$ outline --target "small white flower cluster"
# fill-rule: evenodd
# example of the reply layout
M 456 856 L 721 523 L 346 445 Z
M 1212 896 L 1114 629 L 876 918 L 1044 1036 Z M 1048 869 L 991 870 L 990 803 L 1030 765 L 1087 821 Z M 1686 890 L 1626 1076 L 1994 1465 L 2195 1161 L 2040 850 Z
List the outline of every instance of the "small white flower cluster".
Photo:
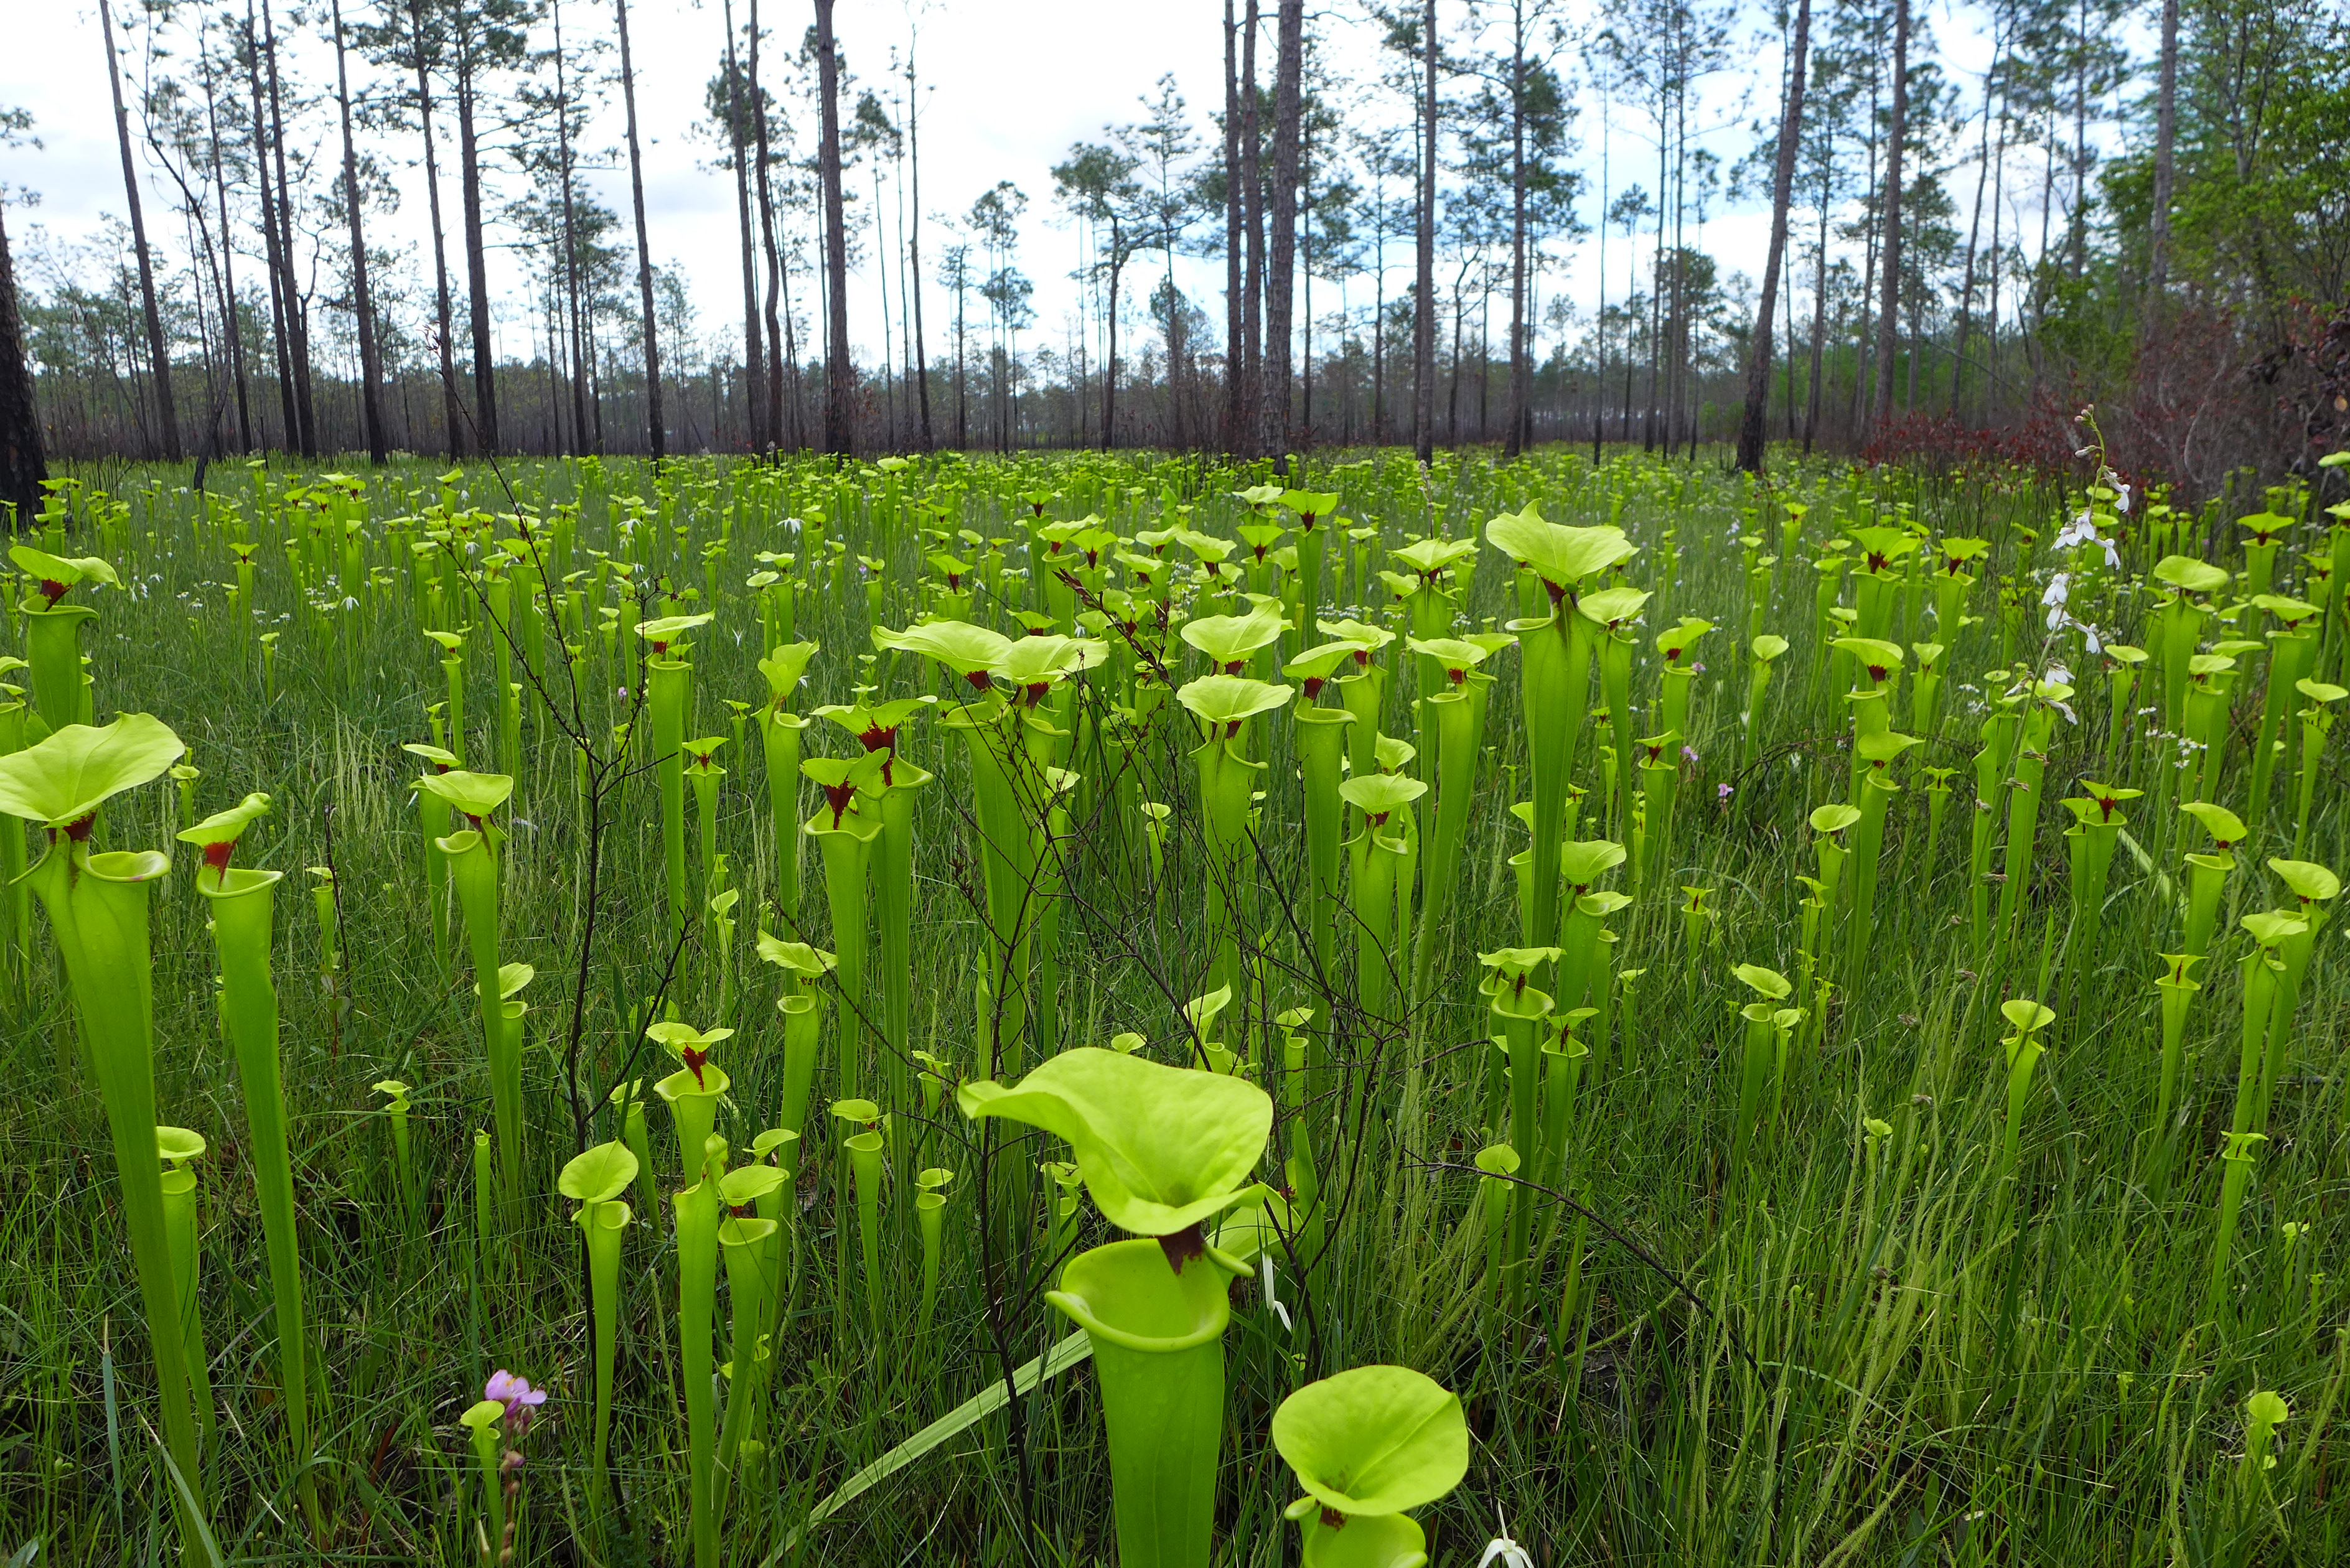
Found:
M 2059 570 L 2053 575 L 2040 602 L 2047 608 L 2045 626 L 2053 633 L 2068 627 L 2083 633 L 2088 653 L 2094 658 L 2102 653 L 2104 645 L 2101 632 L 2095 627 L 2071 615 L 2067 607 L 2071 584 L 2071 573 Z

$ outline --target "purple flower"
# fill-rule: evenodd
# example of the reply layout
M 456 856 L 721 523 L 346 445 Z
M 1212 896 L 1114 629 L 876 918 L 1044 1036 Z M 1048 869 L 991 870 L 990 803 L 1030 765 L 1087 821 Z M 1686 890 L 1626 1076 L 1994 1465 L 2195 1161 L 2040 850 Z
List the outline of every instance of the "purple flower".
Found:
M 1686 765 L 1693 768 L 1700 764 L 1700 754 L 1691 747 L 1685 745 L 1681 749 L 1681 759 Z
M 527 1426 L 532 1414 L 546 1398 L 546 1391 L 534 1387 L 526 1378 L 499 1367 L 484 1385 L 484 1397 L 505 1405 L 509 1438 L 519 1438 Z
M 1727 802 L 1734 793 L 1734 786 L 1726 781 L 1717 784 L 1717 802 Z

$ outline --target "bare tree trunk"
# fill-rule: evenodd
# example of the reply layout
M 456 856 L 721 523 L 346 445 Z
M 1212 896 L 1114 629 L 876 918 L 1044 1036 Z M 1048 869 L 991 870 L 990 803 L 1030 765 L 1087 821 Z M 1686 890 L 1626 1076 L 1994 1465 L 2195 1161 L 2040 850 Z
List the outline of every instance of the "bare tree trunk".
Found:
M 42 482 L 48 477 L 42 435 L 19 311 L 13 264 L 5 229 L 5 203 L 0 203 L 0 504 L 15 508 L 7 521 L 15 529 L 25 530 L 39 510 Z
M 1228 451 L 1236 453 L 1242 450 L 1243 421 L 1243 182 L 1241 151 L 1242 121 L 1238 62 L 1238 32 L 1232 0 L 1223 0 L 1224 77 L 1223 155 L 1225 184 L 1226 365 L 1223 438 Z M 1104 450 L 1108 450 L 1106 413 Z
M 1114 445 L 1114 427 L 1118 375 L 1118 307 L 1121 275 L 1125 259 L 1121 224 L 1114 212 L 1111 216 L 1112 244 L 1109 265 L 1108 307 L 1107 317 L 1107 353 L 1105 360 L 1100 447 L 1107 453 Z
M 1819 200 L 1819 218 L 1815 246 L 1814 304 L 1809 344 L 1809 361 L 1803 436 L 1803 454 L 1809 458 L 1814 447 L 1824 395 L 1825 344 L 1831 171 L 1824 171 Z
M 1971 334 L 1981 215 L 1991 166 L 1991 126 L 1995 116 L 2002 119 L 2001 135 L 2004 140 L 2003 98 L 1994 99 L 1992 78 L 1987 76 L 1982 126 L 1979 142 L 1977 187 L 1974 195 L 1963 268 L 1960 304 L 1955 337 L 1950 408 L 1950 418 L 1960 417 L 1964 372 Z M 2004 42 L 1995 32 L 1991 72 L 2002 73 Z
M 755 452 L 764 447 L 766 423 L 765 358 L 759 313 L 744 130 L 746 123 L 731 0 L 725 0 L 724 17 L 727 33 L 728 109 L 740 237 L 745 356 L 746 447 Z
M 2157 131 L 2149 230 L 2148 272 L 2141 332 L 2149 336 L 2158 321 L 2167 281 L 2170 233 L 2169 213 L 2175 179 L 2176 99 L 2179 0 L 2163 0 L 2158 94 Z
M 822 185 L 827 325 L 825 440 L 827 453 L 846 457 L 851 450 L 855 371 L 850 360 L 846 298 L 846 240 L 842 187 L 842 154 L 838 111 L 838 65 L 833 26 L 835 0 L 815 0 L 815 43 L 818 57 L 820 124 L 819 176 Z
M 238 418 L 239 452 L 251 452 L 255 444 L 244 344 L 234 276 L 234 250 L 226 197 L 224 161 L 222 158 L 214 73 L 215 58 L 207 50 L 203 57 L 203 84 L 204 91 L 210 169 L 221 226 L 221 286 Z
M 460 433 L 464 413 L 456 389 L 452 337 L 452 308 L 438 176 L 437 153 L 432 121 L 432 98 L 422 0 L 410 0 L 411 38 L 415 53 L 418 95 L 434 269 L 436 342 L 439 374 L 442 384 L 448 453 L 453 459 L 462 454 L 463 445 Z
M 1243 455 L 1256 455 L 1264 451 L 1267 444 L 1262 429 L 1264 403 L 1263 352 L 1263 309 L 1264 301 L 1265 254 L 1264 206 L 1255 51 L 1260 26 L 1259 0 L 1246 0 L 1242 48 L 1243 222 L 1247 229 L 1243 291 Z
M 1266 429 L 1274 453 L 1285 467 L 1290 437 L 1293 316 L 1295 306 L 1297 228 L 1301 161 L 1302 77 L 1304 0 L 1279 0 L 1277 17 L 1278 44 L 1266 306 Z
M 567 58 L 562 37 L 560 0 L 553 0 L 551 10 L 556 83 L 558 173 L 560 179 L 564 254 L 562 271 L 567 303 L 566 326 L 570 348 L 567 382 L 573 404 L 573 447 L 601 452 L 600 402 L 594 407 L 592 423 L 589 396 L 591 357 L 588 340 L 588 313 L 583 306 L 580 278 L 581 248 L 577 236 L 573 164 L 569 130 L 570 110 Z
M 337 65 L 337 84 L 343 146 L 343 185 L 351 253 L 351 283 L 360 362 L 359 405 L 370 463 L 380 467 L 388 461 L 389 446 L 383 428 L 380 393 L 382 369 L 372 310 L 358 179 L 358 165 L 352 131 L 344 34 L 338 0 L 331 7 Z
M 1881 434 L 1891 420 L 1894 363 L 1897 343 L 1902 244 L 1901 223 L 1902 168 L 1907 114 L 1907 56 L 1910 19 L 1910 0 L 1896 0 L 1896 31 L 1892 78 L 1892 98 L 1884 192 L 1884 259 L 1883 287 L 1877 340 L 1875 407 L 1871 423 L 1872 434 Z
M 1511 132 L 1512 136 L 1512 261 L 1510 347 L 1508 372 L 1507 426 L 1503 442 L 1503 460 L 1514 461 L 1527 442 L 1531 384 L 1527 338 L 1527 261 L 1526 178 L 1524 140 L 1525 36 L 1523 0 L 1514 0 L 1512 14 Z
M 291 451 L 300 443 L 301 423 L 296 405 L 289 341 L 287 293 L 290 286 L 290 259 L 282 253 L 273 185 L 268 174 L 268 150 L 261 81 L 261 55 L 249 5 L 244 36 L 252 102 L 251 126 L 254 162 L 261 202 L 265 267 L 271 300 L 273 345 L 283 423 L 282 446 Z
M 642 318 L 644 369 L 650 455 L 657 465 L 666 457 L 666 435 L 660 373 L 658 330 L 645 209 L 634 83 L 626 0 L 615 0 L 635 229 L 639 258 L 638 278 Z
M 1807 65 L 1810 0 L 1799 0 L 1794 24 L 1774 170 L 1772 226 L 1765 260 L 1754 335 L 1749 347 L 1745 394 L 1737 450 L 1738 468 L 1759 476 L 1762 471 L 1767 406 L 1773 343 L 1773 317 L 1787 234 L 1795 160 L 1800 135 Z
M 785 437 L 785 369 L 789 363 L 795 381 L 791 427 L 797 445 L 796 351 L 787 334 L 789 308 L 783 272 L 773 202 L 770 140 L 759 70 L 762 35 L 758 0 L 749 0 L 748 82 L 757 156 L 755 171 L 763 249 L 766 264 L 765 325 L 771 352 L 768 362 L 767 427 L 760 441 L 770 452 L 782 446 Z M 783 318 L 779 320 L 779 298 Z
M 1434 292 L 1438 43 L 1436 0 L 1424 0 L 1422 21 L 1424 69 L 1420 134 L 1420 165 L 1416 234 L 1416 304 L 1414 324 L 1414 444 L 1417 460 L 1424 465 L 1432 459 L 1434 427 L 1434 360 L 1436 301 Z
M 494 454 L 501 447 L 484 231 L 473 44 L 461 35 L 456 56 L 460 152 L 460 177 L 468 280 L 469 319 L 475 396 L 475 421 L 482 454 Z
M 920 224 L 919 135 L 919 88 L 912 44 L 910 40 L 907 70 L 909 90 L 907 125 L 912 225 L 910 233 L 909 255 L 910 272 L 906 290 L 910 298 L 918 406 L 920 450 L 928 453 L 935 445 L 928 379 L 922 307 L 922 280 L 920 255 Z
M 274 155 L 279 245 L 285 267 L 285 295 L 289 350 L 298 421 L 298 451 L 304 458 L 316 458 L 321 441 L 314 390 L 306 300 L 296 275 L 294 244 L 294 211 L 286 151 L 282 84 L 275 42 L 273 12 L 265 0 L 262 11 L 264 47 L 267 67 L 272 151 Z
M 158 406 L 161 454 L 168 462 L 178 462 L 182 454 L 177 413 L 172 389 L 170 355 L 161 321 L 135 166 L 108 0 L 100 0 L 100 14 L 127 202 L 130 219 L 140 290 L 142 312 Z

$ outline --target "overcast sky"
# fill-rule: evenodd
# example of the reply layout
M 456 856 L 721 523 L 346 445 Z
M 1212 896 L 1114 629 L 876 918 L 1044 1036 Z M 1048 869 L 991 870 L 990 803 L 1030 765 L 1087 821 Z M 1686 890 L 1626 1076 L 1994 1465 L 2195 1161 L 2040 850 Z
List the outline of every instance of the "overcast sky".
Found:
M 850 68 L 864 84 L 889 88 L 891 60 L 914 45 L 924 85 L 920 128 L 925 214 L 957 215 L 998 180 L 1012 180 L 1030 197 L 1018 259 L 1035 285 L 1039 333 L 1061 340 L 1077 306 L 1078 236 L 1054 207 L 1049 169 L 1075 141 L 1143 116 L 1139 98 L 1170 71 L 1189 101 L 1204 146 L 1222 96 L 1222 0 L 840 0 L 837 24 Z M 739 333 L 741 298 L 732 180 L 707 166 L 716 149 L 702 122 L 702 93 L 724 44 L 717 0 L 637 0 L 630 12 L 653 258 L 686 277 L 704 337 Z M 59 240 L 87 240 L 124 206 L 98 13 L 82 0 L 1 0 L 10 13 L 0 63 L 0 102 L 30 109 L 43 148 L 0 150 L 0 183 L 39 192 L 39 211 L 11 214 L 12 233 L 36 221 Z M 1776 110 L 1779 43 L 1752 7 L 1737 23 L 1736 67 L 1702 84 L 1704 138 L 1728 166 L 1751 148 L 1752 121 Z M 1335 77 L 1348 84 L 1347 123 L 1367 125 L 1401 119 L 1402 103 L 1377 88 L 1378 36 L 1360 5 L 1334 0 L 1308 20 Z M 376 218 L 370 244 L 403 247 L 429 287 L 422 177 L 413 136 L 377 144 L 403 192 L 399 212 Z M 1929 16 L 1947 71 L 1972 109 L 1990 49 L 1976 9 L 1935 5 Z M 1750 204 L 1715 213 L 1703 239 L 1729 272 L 1759 273 L 1768 216 Z M 629 198 L 617 89 L 592 126 L 588 147 L 615 155 L 584 178 L 626 222 Z M 1597 302 L 1596 249 L 1589 241 L 1554 244 L 1548 293 L 1565 292 L 1584 315 Z M 1638 140 L 1638 119 L 1617 109 L 1606 139 L 1611 184 L 1655 183 L 1654 151 Z M 1578 86 L 1577 161 L 1587 182 L 1579 214 L 1589 224 L 1598 213 L 1603 119 L 1598 95 Z M 150 235 L 179 254 L 185 249 L 163 174 L 141 153 Z M 881 348 L 877 279 L 869 273 L 851 283 L 851 332 L 864 358 Z M 333 57 L 321 25 L 302 29 L 293 67 L 314 93 L 332 87 Z M 1222 262 L 1179 263 L 1181 285 L 1222 331 Z M 567 47 L 611 36 L 611 6 L 573 0 L 563 8 Z M 779 42 L 795 43 L 809 7 L 771 3 L 763 18 Z M 453 145 L 443 143 L 443 196 L 458 279 Z M 931 355 L 938 357 L 947 303 L 933 280 L 925 296 Z M 127 37 L 117 16 L 130 92 L 144 61 L 145 33 Z M 1611 234 L 1607 272 L 1611 298 L 1623 291 L 1626 253 Z M 1388 293 L 1409 282 L 1409 244 L 1389 247 Z M 515 259 L 494 261 L 493 290 L 504 293 L 522 278 Z M 1560 13 L 1571 28 L 1593 26 L 1596 6 L 1571 0 Z M 505 350 L 528 356 L 518 312 L 502 329 Z M 1316 283 L 1313 312 L 1319 318 L 1338 303 L 1336 286 Z M 947 236 L 937 225 L 925 228 L 925 263 L 932 267 Z M 310 138 L 332 135 L 332 115 L 313 111 L 303 123 Z M 1273 56 L 1270 1 L 1259 73 L 1269 82 Z M 1346 286 L 1349 302 L 1367 305 L 1372 283 L 1361 277 Z M 1448 30 L 1468 15 L 1457 0 L 1443 0 Z M 367 73 L 353 88 L 388 91 L 395 85 Z M 1557 61 L 1572 80 L 1584 75 L 1572 49 Z M 188 35 L 167 28 L 166 45 L 184 50 Z M 501 188 L 518 192 L 522 180 L 501 170 Z M 367 0 L 348 0 L 346 20 L 357 20 Z M 616 69 L 609 51 L 592 68 Z

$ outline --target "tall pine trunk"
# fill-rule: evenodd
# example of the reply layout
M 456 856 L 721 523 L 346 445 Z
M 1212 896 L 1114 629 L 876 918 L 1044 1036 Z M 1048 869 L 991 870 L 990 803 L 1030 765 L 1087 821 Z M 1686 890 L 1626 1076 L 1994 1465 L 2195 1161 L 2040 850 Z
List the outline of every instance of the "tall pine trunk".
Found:
M 797 355 L 786 333 L 788 306 L 775 213 L 769 132 L 759 68 L 762 39 L 758 0 L 749 0 L 748 86 L 756 152 L 755 184 L 766 276 L 764 316 L 769 353 L 768 359 L 767 424 L 758 442 L 771 452 L 785 442 L 785 373 L 787 363 L 792 372 L 794 391 L 791 405 L 792 444 L 798 445 Z
M 1787 235 L 1796 154 L 1800 137 L 1807 65 L 1810 0 L 1799 0 L 1794 24 L 1773 175 L 1773 216 L 1753 337 L 1749 348 L 1744 400 L 1737 452 L 1737 467 L 1758 475 L 1762 472 L 1765 441 L 1765 424 L 1773 346 L 1773 318 Z
M 1424 0 L 1421 26 L 1424 75 L 1420 117 L 1420 159 L 1416 227 L 1416 297 L 1414 321 L 1414 444 L 1417 460 L 1424 465 L 1432 459 L 1434 431 L 1434 360 L 1436 301 L 1434 288 L 1438 45 L 1436 0 Z
M 2148 270 L 2142 321 L 2148 335 L 2158 322 L 2167 284 L 2170 233 L 2169 214 L 2175 179 L 2178 0 L 2163 0 L 2158 93 L 2156 148 L 2148 239 Z
M 1242 43 L 1243 187 L 1243 222 L 1246 226 L 1243 289 L 1243 453 L 1252 455 L 1263 452 L 1268 445 L 1262 429 L 1264 405 L 1263 340 L 1265 265 L 1265 215 L 1255 51 L 1260 27 L 1259 0 L 1246 0 Z
M 1876 395 L 1870 433 L 1880 436 L 1890 422 L 1898 330 L 1902 243 L 1901 220 L 1902 169 L 1908 103 L 1907 59 L 1910 18 L 1910 0 L 1896 0 L 1896 31 L 1891 88 L 1892 97 L 1884 189 L 1883 284 L 1876 358 Z
M 203 84 L 204 92 L 209 162 L 221 232 L 221 287 L 237 411 L 240 452 L 250 452 L 255 445 L 246 362 L 234 275 L 234 249 L 226 192 L 225 162 L 222 156 L 216 93 L 215 59 L 208 51 L 203 56 Z
M 844 457 L 851 451 L 855 369 L 850 361 L 846 296 L 846 238 L 842 183 L 842 152 L 838 109 L 838 64 L 833 25 L 835 0 L 815 0 L 815 43 L 818 57 L 820 127 L 819 175 L 822 188 L 827 324 L 825 441 L 827 452 Z
M 100 15 L 126 196 L 133 236 L 142 311 L 157 405 L 159 452 L 165 461 L 179 462 L 182 451 L 171 378 L 171 359 L 161 320 L 135 165 L 108 0 L 100 0 Z
M 1107 317 L 1107 356 L 1105 360 L 1100 447 L 1105 453 L 1112 449 L 1118 379 L 1118 310 L 1122 270 L 1127 256 L 1122 239 L 1122 226 L 1115 212 L 1111 215 L 1112 236 L 1108 284 L 1108 306 Z
M 279 73 L 272 10 L 265 0 L 262 11 L 264 49 L 266 65 L 279 251 L 283 260 L 286 321 L 298 425 L 297 451 L 305 459 L 317 456 L 320 439 L 314 390 L 306 298 L 296 272 L 292 196 L 286 150 L 282 80 Z
M 1222 149 L 1224 181 L 1226 304 L 1226 363 L 1223 437 L 1228 452 L 1241 452 L 1243 412 L 1243 185 L 1241 151 L 1242 118 L 1238 58 L 1238 30 L 1232 0 L 1224 0 L 1224 104 Z M 1103 450 L 1108 450 L 1106 412 Z
M 459 434 L 464 413 L 456 385 L 452 338 L 452 317 L 438 172 L 437 149 L 432 130 L 432 110 L 427 36 L 424 30 L 422 0 L 411 0 L 410 16 L 417 73 L 417 88 L 435 283 L 435 333 L 439 376 L 442 384 L 448 452 L 452 459 L 461 456 L 464 446 Z
M 645 211 L 635 91 L 626 0 L 615 0 L 634 221 L 639 260 L 638 276 L 644 342 L 644 369 L 650 455 L 657 464 L 666 457 L 666 436 L 660 372 L 658 329 Z
M 460 33 L 456 55 L 460 169 L 475 406 L 475 420 L 481 453 L 490 456 L 502 449 L 492 337 L 484 225 L 477 117 L 478 83 L 475 78 L 474 41 Z
M 758 303 L 747 157 L 746 110 L 743 99 L 743 80 L 738 62 L 731 0 L 725 0 L 724 16 L 727 36 L 728 109 L 729 130 L 738 215 L 743 313 L 746 447 L 756 452 L 765 445 L 767 392 L 764 353 Z
M 1266 429 L 1273 452 L 1285 467 L 1290 437 L 1293 317 L 1295 305 L 1297 226 L 1300 187 L 1304 0 L 1278 0 L 1273 185 L 1269 230 L 1269 259 L 1266 302 Z
M 243 34 L 252 109 L 250 123 L 253 161 L 260 200 L 265 246 L 264 256 L 271 304 L 273 348 L 283 428 L 281 446 L 291 451 L 299 445 L 301 424 L 296 399 L 290 347 L 287 292 L 290 277 L 288 259 L 282 254 L 273 184 L 268 174 L 268 141 L 263 96 L 260 47 L 250 6 Z
M 556 81 L 556 131 L 563 235 L 562 277 L 567 301 L 567 327 L 569 347 L 569 374 L 567 379 L 573 408 L 573 447 L 601 452 L 600 398 L 591 403 L 590 380 L 592 356 L 588 342 L 588 309 L 583 306 L 580 273 L 581 248 L 577 237 L 570 130 L 567 65 L 562 33 L 560 0 L 554 0 L 551 10 Z
M 921 212 L 920 197 L 919 112 L 920 97 L 913 45 L 910 40 L 907 70 L 909 90 L 907 118 L 909 171 L 912 220 L 909 236 L 909 269 L 906 292 L 910 300 L 919 428 L 919 450 L 928 453 L 935 445 L 928 379 L 922 303 L 922 280 L 920 255 Z
M 352 302 L 360 357 L 359 405 L 370 463 L 380 467 L 388 461 L 388 442 L 383 427 L 380 390 L 382 370 L 370 296 L 355 146 L 352 130 L 344 33 L 338 0 L 331 7 L 337 68 L 337 92 L 340 117 L 344 195 L 351 255 Z
M 1524 0 L 1516 0 L 1512 12 L 1511 108 L 1512 164 L 1512 253 L 1511 312 L 1507 427 L 1503 443 L 1504 460 L 1515 460 L 1528 441 L 1531 381 L 1528 353 L 1527 290 L 1528 257 L 1524 110 L 1525 74 Z

